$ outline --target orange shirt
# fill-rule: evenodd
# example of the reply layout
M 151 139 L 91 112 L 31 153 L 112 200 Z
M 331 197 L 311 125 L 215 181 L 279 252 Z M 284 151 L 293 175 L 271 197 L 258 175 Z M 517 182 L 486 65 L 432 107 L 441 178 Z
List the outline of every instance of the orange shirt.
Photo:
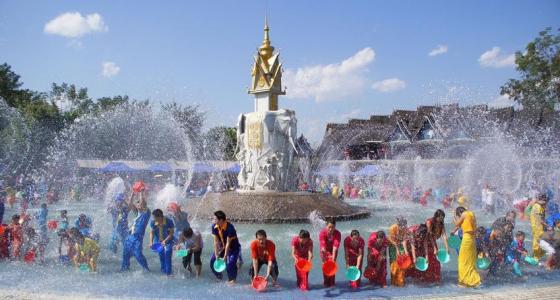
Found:
M 275 259 L 275 245 L 272 241 L 268 240 L 266 240 L 265 245 L 261 245 L 259 241 L 254 239 L 251 243 L 250 247 L 251 251 L 251 256 L 253 259 L 257 259 L 261 261 L 274 261 Z

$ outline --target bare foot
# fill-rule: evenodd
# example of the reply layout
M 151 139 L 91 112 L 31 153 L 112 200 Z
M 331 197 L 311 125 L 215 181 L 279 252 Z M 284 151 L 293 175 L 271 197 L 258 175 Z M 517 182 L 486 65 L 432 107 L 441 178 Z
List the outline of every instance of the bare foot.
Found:
M 236 284 L 236 280 L 231 280 L 227 282 L 229 285 L 233 285 Z

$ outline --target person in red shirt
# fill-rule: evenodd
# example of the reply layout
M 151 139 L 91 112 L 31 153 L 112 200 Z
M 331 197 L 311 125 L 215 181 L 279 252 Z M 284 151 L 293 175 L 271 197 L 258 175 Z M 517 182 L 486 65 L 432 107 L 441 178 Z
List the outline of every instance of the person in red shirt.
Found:
M 267 239 L 266 231 L 260 229 L 255 233 L 256 239 L 252 241 L 250 245 L 252 261 L 253 261 L 252 268 L 249 268 L 249 273 L 252 279 L 256 277 L 262 265 L 266 264 L 268 265 L 266 279 L 272 276 L 272 282 L 274 286 L 277 286 L 277 281 L 279 273 L 278 268 L 277 262 L 275 256 L 275 245 L 272 241 Z
M 362 239 L 358 230 L 352 230 L 350 236 L 347 236 L 344 241 L 345 258 L 346 264 L 346 268 L 349 268 L 351 266 L 356 266 L 361 272 L 362 268 L 363 257 L 365 244 L 363 237 Z M 361 282 L 359 278 L 357 281 L 350 281 L 350 288 L 358 288 Z
M 386 279 L 387 275 L 387 254 L 388 241 L 386 237 L 385 232 L 380 230 L 371 234 L 368 240 L 368 268 L 373 268 L 373 275 L 368 278 L 371 284 L 378 284 L 383 288 L 387 288 L 387 283 Z
M 341 239 L 341 234 L 336 228 L 336 222 L 333 218 L 327 222 L 326 227 L 322 229 L 319 235 L 320 247 L 321 259 L 323 263 L 328 260 L 332 260 L 336 262 L 337 257 Z M 335 275 L 329 276 L 324 275 L 324 287 L 330 287 L 335 285 Z
M 426 224 L 417 224 L 409 227 L 409 231 L 412 235 L 413 241 L 409 246 L 409 250 L 414 253 L 415 257 L 423 257 L 428 259 L 429 251 L 429 244 L 431 244 L 432 254 L 433 256 L 433 250 L 438 246 L 434 246 L 435 242 L 434 240 L 428 238 L 428 232 Z M 414 267 L 412 267 L 406 270 L 406 276 L 414 278 L 416 281 L 425 282 L 430 282 L 432 276 L 425 271 L 420 271 Z M 427 273 L 430 277 L 425 277 Z M 416 262 L 416 258 L 412 261 Z
M 291 243 L 292 249 L 292 256 L 294 259 L 296 265 L 298 261 L 302 259 L 312 261 L 313 255 L 313 242 L 308 231 L 302 229 L 299 234 L 293 238 Z M 299 271 L 296 266 L 295 271 L 296 269 L 297 286 L 302 290 L 309 290 L 309 286 L 308 279 L 309 272 Z

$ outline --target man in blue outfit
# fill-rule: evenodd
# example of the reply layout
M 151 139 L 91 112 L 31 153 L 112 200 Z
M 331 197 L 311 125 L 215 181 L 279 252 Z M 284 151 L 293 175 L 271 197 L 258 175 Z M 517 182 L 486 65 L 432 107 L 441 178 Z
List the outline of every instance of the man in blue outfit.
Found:
M 116 254 L 118 249 L 118 243 L 122 242 L 124 248 L 124 243 L 129 231 L 128 222 L 128 214 L 130 210 L 129 206 L 126 202 L 124 193 L 120 193 L 115 196 L 113 205 L 109 208 L 113 221 L 113 228 L 109 248 L 112 252 Z
M 156 243 L 161 243 L 163 249 L 158 253 L 160 259 L 161 271 L 168 276 L 172 274 L 172 251 L 173 247 L 174 235 L 173 236 L 175 226 L 172 220 L 168 217 L 164 217 L 162 210 L 158 209 L 155 209 L 152 214 L 153 215 L 153 219 L 150 224 L 151 229 L 150 234 L 150 248 L 152 248 L 152 245 Z
M 228 283 L 233 284 L 236 280 L 238 268 L 237 267 L 237 260 L 238 260 L 241 248 L 237 236 L 235 228 L 230 222 L 226 221 L 226 214 L 222 211 L 216 211 L 214 214 L 214 223 L 211 229 L 214 242 L 214 252 L 210 261 L 211 270 L 219 280 L 222 278 L 222 274 L 215 271 L 214 268 L 214 263 L 217 258 L 224 258 L 226 265 L 226 269 L 228 277 Z
M 125 239 L 123 250 L 123 258 L 121 267 L 121 271 L 129 270 L 130 266 L 130 259 L 133 255 L 145 271 L 149 271 L 146 259 L 142 252 L 143 241 L 146 228 L 150 219 L 150 211 L 147 207 L 145 191 L 142 191 L 138 193 L 133 193 L 128 202 L 130 209 L 137 215 L 133 221 L 132 227 L 128 235 Z M 134 204 L 134 195 L 140 198 L 138 202 Z

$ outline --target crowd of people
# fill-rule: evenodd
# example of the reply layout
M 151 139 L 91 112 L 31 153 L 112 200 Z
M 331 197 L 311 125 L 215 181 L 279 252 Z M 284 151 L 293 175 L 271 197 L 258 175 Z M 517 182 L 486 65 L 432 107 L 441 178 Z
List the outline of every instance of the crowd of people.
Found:
M 384 288 L 388 286 L 387 277 L 391 286 L 402 287 L 409 281 L 430 284 L 440 284 L 442 266 L 456 250 L 458 257 L 458 285 L 477 288 L 482 282 L 480 260 L 488 260 L 487 276 L 497 276 L 507 271 L 522 277 L 519 265 L 537 262 L 544 268 L 551 270 L 560 266 L 560 213 L 547 193 L 537 195 L 523 207 L 523 215 L 528 217 L 531 224 L 532 243 L 530 249 L 526 249 L 524 241 L 529 234 L 515 229 L 519 211 L 513 210 L 498 218 L 487 228 L 477 223 L 474 211 L 468 209 L 466 201 L 457 201 L 450 231 L 445 228 L 445 212 L 440 208 L 423 223 L 410 225 L 404 217 L 398 217 L 387 231 L 379 230 L 364 235 L 354 228 L 345 238 L 336 228 L 336 221 L 330 218 L 318 236 L 319 258 L 323 271 L 323 285 L 328 288 L 335 285 L 336 266 L 339 254 L 343 256 L 342 264 L 347 268 L 356 267 L 362 275 L 348 283 L 353 289 L 360 286 L 362 277 L 368 279 L 370 284 Z M 187 213 L 175 201 L 168 204 L 164 212 L 161 208 L 149 209 L 145 184 L 139 180 L 127 191 L 115 194 L 107 209 L 112 219 L 112 229 L 108 250 L 115 254 L 121 253 L 121 271 L 130 270 L 130 262 L 133 256 L 145 273 L 151 271 L 144 253 L 144 238 L 147 229 L 149 237 L 148 249 L 158 253 L 161 273 L 171 276 L 173 272 L 172 263 L 173 253 L 181 254 L 183 267 L 197 277 L 202 273 L 204 240 L 201 232 L 190 226 Z M 28 214 L 26 205 L 21 203 L 20 212 L 11 216 L 9 224 L 0 225 L 0 259 L 44 263 L 46 246 L 49 242 L 49 230 L 55 231 L 58 238 L 58 260 L 95 273 L 98 269 L 97 262 L 101 250 L 99 234 L 93 231 L 93 219 L 82 212 L 71 224 L 67 210 L 62 210 L 56 219 L 48 221 L 48 203 L 41 203 L 37 214 Z M 303 290 L 309 290 L 309 273 L 314 257 L 314 243 L 310 232 L 304 229 L 291 239 L 291 254 L 293 262 L 277 262 L 275 242 L 262 229 L 255 232 L 255 238 L 250 244 L 251 265 L 248 272 L 253 280 L 258 276 L 262 267 L 266 265 L 265 280 L 271 280 L 273 286 L 278 285 L 279 263 L 293 263 L 297 287 Z M 209 233 L 213 242 L 209 266 L 216 278 L 222 279 L 224 270 L 229 283 L 235 284 L 242 261 L 242 248 L 235 227 L 223 211 L 216 211 Z M 1 202 L 0 224 L 3 218 L 5 196 Z M 31 225 L 34 218 L 36 226 Z M 450 241 L 460 239 L 459 243 Z M 442 247 L 438 247 L 438 239 Z

